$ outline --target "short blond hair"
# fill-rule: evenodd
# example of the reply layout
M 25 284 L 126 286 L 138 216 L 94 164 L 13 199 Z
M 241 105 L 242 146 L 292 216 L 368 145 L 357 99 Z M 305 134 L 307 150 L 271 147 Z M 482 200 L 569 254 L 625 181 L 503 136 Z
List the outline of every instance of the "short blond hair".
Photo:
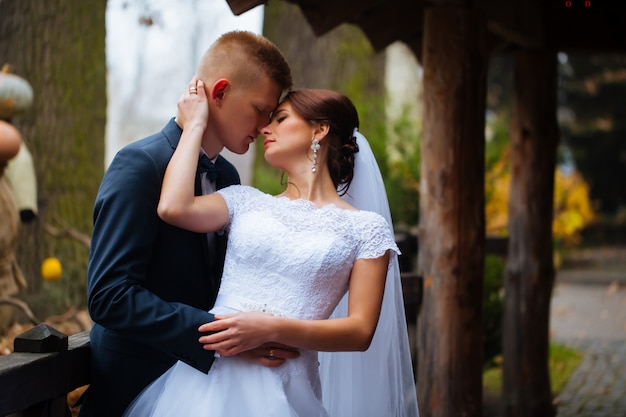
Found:
M 247 31 L 231 31 L 222 35 L 211 45 L 202 58 L 196 74 L 199 78 L 209 85 L 221 78 L 226 78 L 230 80 L 234 88 L 248 88 L 256 84 L 263 76 L 267 76 L 278 84 L 283 92 L 292 88 L 292 78 L 290 68 L 281 52 L 276 45 L 263 36 Z

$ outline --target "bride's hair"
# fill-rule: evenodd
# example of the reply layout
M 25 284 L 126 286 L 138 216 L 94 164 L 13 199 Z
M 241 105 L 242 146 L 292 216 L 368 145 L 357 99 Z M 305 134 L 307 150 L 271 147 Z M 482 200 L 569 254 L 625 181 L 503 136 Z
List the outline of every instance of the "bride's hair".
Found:
M 290 91 L 284 99 L 289 101 L 292 107 L 301 117 L 310 122 L 327 122 L 330 127 L 329 132 L 323 142 L 327 149 L 327 163 L 332 180 L 340 195 L 344 195 L 352 181 L 354 173 L 354 164 L 355 154 L 358 150 L 354 130 L 359 127 L 359 120 L 357 111 L 351 100 L 343 94 L 331 90 L 315 89 L 302 89 Z

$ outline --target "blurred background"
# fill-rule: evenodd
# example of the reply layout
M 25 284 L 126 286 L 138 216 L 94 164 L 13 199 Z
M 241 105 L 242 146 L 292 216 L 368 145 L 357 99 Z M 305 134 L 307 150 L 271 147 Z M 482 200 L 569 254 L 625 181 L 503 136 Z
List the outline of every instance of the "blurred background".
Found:
M 297 6 L 285 1 L 273 1 L 235 17 L 225 0 L 96 0 L 52 0 L 46 1 L 0 0 L 0 64 L 6 64 L 5 73 L 25 80 L 31 89 L 11 87 L 7 78 L 0 80 L 0 98 L 11 88 L 11 95 L 33 95 L 25 108 L 3 117 L 19 129 L 33 166 L 19 174 L 6 174 L 17 196 L 22 190 L 15 178 L 31 175 L 36 187 L 36 206 L 24 204 L 15 256 L 24 276 L 26 286 L 10 293 L 0 294 L 11 313 L 0 334 L 9 338 L 34 319 L 68 326 L 67 332 L 86 330 L 90 325 L 86 312 L 86 271 L 93 204 L 102 175 L 118 148 L 160 129 L 175 114 L 177 102 L 204 51 L 219 34 L 236 28 L 261 33 L 280 46 L 293 70 L 295 86 L 337 89 L 352 98 L 360 112 L 361 130 L 371 142 L 386 183 L 396 232 L 406 245 L 404 270 L 415 270 L 419 213 L 421 109 L 421 68 L 412 51 L 399 41 L 376 53 L 358 26 L 344 24 L 317 38 Z M 555 183 L 553 228 L 556 266 L 560 272 L 589 267 L 610 269 L 615 277 L 624 275 L 626 238 L 626 56 L 613 54 L 559 54 L 558 111 L 561 137 Z M 513 56 L 505 51 L 490 58 L 487 93 L 485 187 L 487 235 L 506 238 L 509 178 L 509 135 Z M 501 256 L 488 256 L 485 266 L 485 367 L 497 365 L 501 349 L 502 282 L 504 263 Z M 240 169 L 243 182 L 271 193 L 281 192 L 280 174 L 264 164 L 262 150 L 241 156 L 226 154 Z M 0 355 L 11 351 L 9 342 L 0 345 Z M 607 280 L 606 286 L 619 284 L 621 278 Z M 617 327 L 626 332 L 626 320 Z

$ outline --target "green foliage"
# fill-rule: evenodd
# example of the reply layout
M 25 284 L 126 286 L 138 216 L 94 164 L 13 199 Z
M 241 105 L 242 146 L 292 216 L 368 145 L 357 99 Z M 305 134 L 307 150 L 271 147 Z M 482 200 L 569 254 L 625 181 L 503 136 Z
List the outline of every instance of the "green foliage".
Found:
M 485 167 L 485 209 L 486 233 L 493 235 L 506 235 L 508 226 L 508 195 L 510 172 L 509 156 L 508 149 L 510 141 L 508 132 L 509 118 L 507 112 L 493 113 L 489 112 L 486 124 Z
M 502 329 L 504 298 L 503 284 L 504 270 L 504 258 L 493 255 L 487 255 L 485 260 L 484 275 L 483 298 L 483 363 L 485 367 L 492 367 L 497 359 L 502 353 Z
M 496 235 L 508 235 L 508 210 L 511 174 L 509 157 L 510 153 L 510 142 L 507 129 L 509 116 L 505 111 L 499 114 L 489 113 L 494 117 L 488 117 L 487 125 L 485 196 L 485 214 L 487 234 Z M 594 221 L 595 213 L 590 200 L 588 184 L 578 171 L 567 165 L 567 169 L 555 169 L 554 186 L 553 236 L 557 247 L 576 246 L 580 241 L 580 232 L 588 225 Z M 564 148 L 560 151 L 565 153 Z
M 264 148 L 263 141 L 258 140 L 253 143 L 255 153 L 254 160 L 254 172 L 252 176 L 252 185 L 257 188 L 269 194 L 274 195 L 281 194 L 284 190 L 286 185 L 283 185 L 281 179 L 281 171 L 273 167 L 266 162 L 264 158 Z M 286 182 L 286 175 L 284 180 Z
M 421 143 L 421 123 L 410 118 L 408 114 L 410 109 L 405 108 L 399 118 L 391 122 L 389 127 L 391 135 L 387 135 L 390 150 L 389 154 L 394 154 L 389 159 L 385 180 L 392 216 L 396 224 L 413 225 L 418 224 L 419 216 L 419 206 Z
M 565 385 L 573 373 L 580 364 L 584 356 L 581 351 L 556 343 L 550 343 L 549 364 L 548 362 L 551 384 L 551 390 L 554 397 L 561 393 Z M 501 392 L 502 382 L 502 370 L 501 365 L 495 365 L 485 370 L 483 374 L 483 386 L 488 389 L 494 392 Z
M 486 130 L 485 163 L 486 171 L 490 171 L 493 167 L 501 158 L 510 141 L 509 136 L 509 132 L 510 116 L 508 112 L 503 110 L 496 114 L 497 113 L 488 112 L 486 123 Z
M 552 392 L 556 394 L 560 393 L 573 373 L 583 360 L 583 353 L 575 349 L 563 345 L 552 343 L 550 346 L 549 366 L 551 381 Z

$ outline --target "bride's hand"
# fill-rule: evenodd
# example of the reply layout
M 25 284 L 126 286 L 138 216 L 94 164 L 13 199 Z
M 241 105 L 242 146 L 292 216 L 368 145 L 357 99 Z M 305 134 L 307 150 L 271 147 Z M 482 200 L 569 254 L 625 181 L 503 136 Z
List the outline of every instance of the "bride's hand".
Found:
M 181 96 L 177 104 L 178 112 L 177 110 L 176 122 L 183 130 L 190 129 L 194 127 L 199 127 L 203 132 L 207 125 L 209 116 L 209 111 L 208 102 L 203 81 L 198 79 L 194 76 L 188 85 L 187 91 Z
M 216 320 L 199 327 L 199 331 L 211 333 L 200 337 L 198 341 L 204 345 L 204 349 L 217 351 L 221 356 L 232 356 L 241 354 L 247 358 L 257 358 L 265 364 L 268 360 L 273 361 L 294 358 L 299 355 L 296 350 L 273 342 L 268 337 L 268 331 L 274 318 L 271 314 L 259 312 L 244 312 L 220 316 L 216 316 Z

